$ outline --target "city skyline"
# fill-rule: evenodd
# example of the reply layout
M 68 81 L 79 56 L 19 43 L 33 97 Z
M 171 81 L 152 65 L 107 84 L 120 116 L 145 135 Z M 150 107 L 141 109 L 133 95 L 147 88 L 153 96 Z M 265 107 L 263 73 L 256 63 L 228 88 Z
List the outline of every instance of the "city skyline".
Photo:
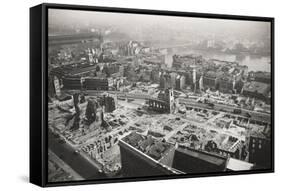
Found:
M 272 125 L 271 116 L 272 91 L 271 66 L 270 22 L 166 16 L 99 12 L 49 9 L 48 70 L 48 181 L 53 182 L 148 177 L 159 176 L 190 175 L 209 173 L 223 173 L 262 170 L 271 168 Z

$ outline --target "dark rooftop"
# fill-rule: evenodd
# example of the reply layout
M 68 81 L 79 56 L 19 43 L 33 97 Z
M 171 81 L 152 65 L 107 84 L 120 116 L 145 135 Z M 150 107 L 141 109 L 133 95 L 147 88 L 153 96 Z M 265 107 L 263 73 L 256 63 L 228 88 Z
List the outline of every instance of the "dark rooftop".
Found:
M 167 151 L 173 147 L 174 146 L 169 143 L 162 142 L 156 139 L 151 136 L 144 136 L 139 134 L 135 132 L 132 132 L 132 133 L 124 138 L 123 139 L 125 142 L 151 157 L 156 160 L 159 160 Z

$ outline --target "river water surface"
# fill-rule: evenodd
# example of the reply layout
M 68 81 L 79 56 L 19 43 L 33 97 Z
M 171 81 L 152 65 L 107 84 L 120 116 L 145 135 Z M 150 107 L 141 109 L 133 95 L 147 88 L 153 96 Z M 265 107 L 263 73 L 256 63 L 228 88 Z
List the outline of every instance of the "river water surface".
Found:
M 248 71 L 263 71 L 270 72 L 271 70 L 271 61 L 270 56 L 265 56 L 253 55 L 247 54 L 249 55 L 244 55 L 238 54 L 240 55 L 226 53 L 210 51 L 200 50 L 174 50 L 166 56 L 166 62 L 170 67 L 172 64 L 172 56 L 175 54 L 194 54 L 201 55 L 206 59 L 216 59 L 234 62 L 234 61 L 239 63 L 240 65 L 244 65 L 248 66 Z

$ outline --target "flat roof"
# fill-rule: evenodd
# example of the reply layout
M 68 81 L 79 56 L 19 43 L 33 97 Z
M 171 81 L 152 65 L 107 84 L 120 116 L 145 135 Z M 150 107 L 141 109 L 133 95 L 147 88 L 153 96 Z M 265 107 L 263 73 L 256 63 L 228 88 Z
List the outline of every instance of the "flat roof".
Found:
M 227 165 L 227 169 L 231 170 L 236 171 L 251 170 L 254 165 L 254 164 L 239 160 L 238 159 L 230 158 Z
M 246 91 L 252 92 L 256 92 L 261 94 L 265 94 L 268 90 L 269 89 L 269 85 L 265 83 L 255 81 L 251 81 L 251 82 L 245 84 L 243 88 Z
M 72 71 L 68 72 L 72 75 L 75 75 L 86 72 L 90 72 L 96 69 L 96 66 L 87 66 L 89 67 L 77 68 L 73 68 Z

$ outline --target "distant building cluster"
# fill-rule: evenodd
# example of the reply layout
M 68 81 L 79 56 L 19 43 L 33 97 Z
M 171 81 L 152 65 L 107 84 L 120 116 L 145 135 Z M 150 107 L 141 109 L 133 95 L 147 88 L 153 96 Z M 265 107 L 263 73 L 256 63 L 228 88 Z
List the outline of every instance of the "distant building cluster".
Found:
M 222 60 L 212 59 L 206 60 L 203 56 L 194 54 L 180 55 L 174 54 L 171 67 L 165 67 L 165 54 L 152 49 L 137 41 L 130 41 L 126 43 L 105 43 L 93 49 L 88 48 L 82 49 L 78 55 L 72 51 L 52 52 L 49 60 L 54 67 L 50 69 L 49 79 L 53 81 L 55 75 L 59 80 L 59 85 L 64 89 L 69 90 L 74 89 L 78 90 L 82 89 L 93 90 L 120 90 L 120 87 L 136 82 L 145 82 L 158 83 L 160 88 L 164 90 L 170 88 L 180 91 L 184 91 L 189 88 L 195 92 L 206 90 L 219 91 L 223 93 L 241 93 L 247 97 L 260 99 L 268 103 L 270 99 L 270 85 L 271 79 L 270 73 L 264 72 L 248 72 L 248 67 L 239 65 L 237 62 L 231 62 Z M 57 57 L 54 55 L 60 55 L 60 60 L 51 59 Z M 54 88 L 54 84 L 49 84 L 50 88 Z M 72 58 L 72 61 L 66 61 Z
M 241 66 L 235 62 L 230 62 L 213 59 L 207 61 L 202 58 L 202 56 L 192 55 L 182 55 L 184 56 L 175 55 L 173 58 L 173 67 L 180 70 L 190 71 L 184 74 L 185 78 L 185 83 L 182 83 L 182 88 L 186 84 L 192 85 L 194 90 L 202 90 L 206 89 L 217 90 L 224 93 L 240 93 L 244 83 L 244 78 L 246 78 L 248 74 L 248 68 L 245 66 Z

